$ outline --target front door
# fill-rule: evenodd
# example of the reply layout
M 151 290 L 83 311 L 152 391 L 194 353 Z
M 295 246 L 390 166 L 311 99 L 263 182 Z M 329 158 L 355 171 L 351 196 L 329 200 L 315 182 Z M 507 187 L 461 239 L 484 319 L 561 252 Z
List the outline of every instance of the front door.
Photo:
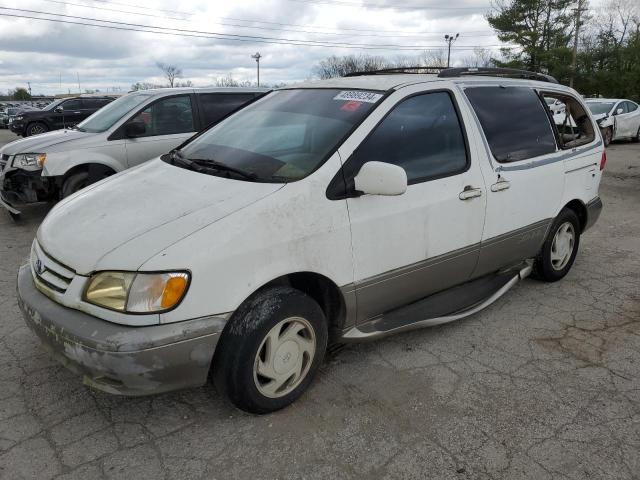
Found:
M 455 92 L 447 90 L 424 92 L 422 86 L 411 86 L 394 93 L 374 114 L 383 118 L 373 131 L 358 147 L 345 164 L 344 171 L 348 182 L 366 161 L 378 161 L 400 165 L 407 173 L 409 187 L 404 195 L 394 196 L 365 195 L 347 200 L 352 232 L 352 245 L 358 321 L 362 322 L 393 309 L 468 280 L 476 264 L 484 220 L 486 195 L 482 176 L 475 158 L 474 149 L 469 147 L 463 124 L 468 121 L 461 116 Z
M 135 138 L 128 138 L 126 142 L 127 160 L 129 168 L 169 152 L 196 133 L 191 98 L 189 94 L 162 98 L 151 104 L 132 118 L 130 122 L 142 122 L 146 128 L 145 133 Z

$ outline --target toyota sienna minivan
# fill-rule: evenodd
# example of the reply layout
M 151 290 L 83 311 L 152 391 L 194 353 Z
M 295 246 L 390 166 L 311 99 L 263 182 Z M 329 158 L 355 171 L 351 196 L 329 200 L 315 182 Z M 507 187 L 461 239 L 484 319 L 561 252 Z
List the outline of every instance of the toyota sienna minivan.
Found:
M 328 342 L 357 342 L 460 319 L 487 307 L 529 274 L 547 283 L 562 279 L 574 264 L 582 234 L 597 220 L 603 206 L 597 193 L 606 158 L 600 131 L 578 93 L 546 76 L 503 69 L 447 69 L 438 74 L 374 73 L 302 84 L 272 92 L 161 157 L 100 182 L 62 200 L 44 220 L 33 243 L 30 262 L 18 271 L 18 299 L 26 321 L 52 355 L 98 390 L 127 395 L 142 395 L 205 384 L 210 377 L 237 407 L 256 414 L 269 412 L 288 406 L 308 388 L 322 362 Z M 559 100 L 571 120 L 557 126 L 548 105 Z

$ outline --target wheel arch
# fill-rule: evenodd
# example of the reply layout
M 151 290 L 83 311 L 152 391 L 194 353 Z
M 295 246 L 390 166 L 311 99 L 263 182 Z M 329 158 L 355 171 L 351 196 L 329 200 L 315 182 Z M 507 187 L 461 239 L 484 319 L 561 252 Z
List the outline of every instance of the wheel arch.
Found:
M 563 209 L 566 208 L 572 210 L 577 216 L 580 222 L 580 229 L 581 233 L 584 231 L 588 221 L 588 211 L 586 206 L 583 201 L 577 199 L 573 199 L 564 205 Z
M 67 179 L 73 175 L 82 172 L 88 172 L 91 178 L 100 179 L 117 173 L 117 171 L 111 166 L 104 163 L 96 162 L 89 162 L 76 165 L 68 170 L 61 178 L 60 185 L 64 184 Z

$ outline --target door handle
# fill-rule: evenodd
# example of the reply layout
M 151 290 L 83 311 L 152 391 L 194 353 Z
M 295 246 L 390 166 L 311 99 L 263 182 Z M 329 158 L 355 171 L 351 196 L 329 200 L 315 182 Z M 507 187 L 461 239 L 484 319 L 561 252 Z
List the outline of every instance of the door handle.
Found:
M 493 192 L 497 192 L 505 190 L 510 188 L 510 182 L 502 179 L 492 185 L 491 186 L 491 191 Z
M 462 200 L 466 200 L 481 196 L 483 191 L 479 188 L 475 188 L 471 186 L 467 185 L 464 189 L 459 195 L 459 199 Z

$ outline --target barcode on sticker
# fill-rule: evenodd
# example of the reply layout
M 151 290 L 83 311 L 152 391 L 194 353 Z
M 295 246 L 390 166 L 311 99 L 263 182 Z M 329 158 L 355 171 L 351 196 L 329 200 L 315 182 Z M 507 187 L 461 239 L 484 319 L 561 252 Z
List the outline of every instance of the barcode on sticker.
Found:
M 357 101 L 369 103 L 376 103 L 383 96 L 382 94 L 364 91 L 342 91 L 334 97 L 334 100 L 343 101 Z

